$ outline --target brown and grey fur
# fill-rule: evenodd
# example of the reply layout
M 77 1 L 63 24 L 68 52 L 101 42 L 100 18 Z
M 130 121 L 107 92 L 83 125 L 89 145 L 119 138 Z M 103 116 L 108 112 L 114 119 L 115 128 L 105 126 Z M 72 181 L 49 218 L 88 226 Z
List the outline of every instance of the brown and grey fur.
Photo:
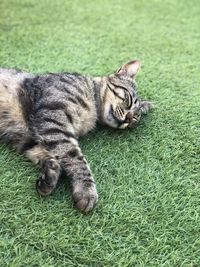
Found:
M 91 77 L 78 74 L 68 73 L 34 75 L 14 69 L 10 69 L 0 68 L 0 136 L 2 140 L 16 148 L 18 152 L 22 153 L 34 163 L 41 166 L 41 174 L 36 183 L 37 191 L 44 196 L 51 194 L 57 183 L 62 170 L 64 170 L 71 180 L 73 200 L 78 208 L 86 213 L 92 209 L 98 201 L 98 196 L 95 183 L 88 164 L 80 149 L 78 142 L 78 138 L 94 128 L 97 122 L 116 128 L 134 127 L 140 119 L 142 113 L 147 113 L 151 107 L 150 103 L 145 101 L 141 101 L 138 97 L 134 78 L 139 68 L 139 61 L 133 61 L 124 65 L 114 74 L 103 77 Z

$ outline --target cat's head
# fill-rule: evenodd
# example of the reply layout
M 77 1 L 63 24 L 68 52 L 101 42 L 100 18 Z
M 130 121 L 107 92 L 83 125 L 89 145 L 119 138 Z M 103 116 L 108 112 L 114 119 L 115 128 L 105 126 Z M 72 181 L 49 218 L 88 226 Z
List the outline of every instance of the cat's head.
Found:
M 135 79 L 137 73 L 140 67 L 140 61 L 134 60 L 124 65 L 113 74 L 106 77 L 104 89 L 101 94 L 101 103 L 102 101 L 101 110 L 101 121 L 111 127 L 117 128 L 124 129 L 128 127 L 135 127 L 138 123 L 143 113 L 146 114 L 152 107 L 151 102 L 143 101 L 138 97 L 137 93 L 137 89 Z

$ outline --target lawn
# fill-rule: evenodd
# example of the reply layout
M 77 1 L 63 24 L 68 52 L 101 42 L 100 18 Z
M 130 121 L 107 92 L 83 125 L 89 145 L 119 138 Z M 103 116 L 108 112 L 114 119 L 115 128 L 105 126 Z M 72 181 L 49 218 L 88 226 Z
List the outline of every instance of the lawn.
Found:
M 199 122 L 200 110 L 200 2 L 196 0 L 186 1 L 171 0 L 135 1 L 104 0 L 100 1 L 85 0 L 81 1 L 51 0 L 0 0 L 0 66 L 15 67 L 34 72 L 46 72 L 73 71 L 95 75 L 104 75 L 112 72 L 129 60 L 138 59 L 143 63 L 137 80 L 141 96 L 145 99 L 150 99 L 157 105 L 152 113 L 144 118 L 137 129 L 124 131 L 98 128 L 80 140 L 81 146 L 92 168 L 97 184 L 100 199 L 96 208 L 91 214 L 85 215 L 74 209 L 66 179 L 62 177 L 60 184 L 53 195 L 44 199 L 37 195 L 35 189 L 35 181 L 40 171 L 28 161 L 14 151 L 1 144 L 0 149 L 0 267 L 21 267 L 27 266 L 58 267 L 108 267 L 200 267 L 200 261 L 200 149 L 200 126 Z

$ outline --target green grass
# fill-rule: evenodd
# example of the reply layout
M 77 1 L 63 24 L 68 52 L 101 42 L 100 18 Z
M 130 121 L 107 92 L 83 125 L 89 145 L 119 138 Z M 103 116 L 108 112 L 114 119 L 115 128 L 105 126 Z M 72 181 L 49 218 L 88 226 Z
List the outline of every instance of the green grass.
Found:
M 0 65 L 25 69 L 32 72 L 59 71 L 74 71 L 96 75 L 102 75 L 110 73 L 129 60 L 136 58 L 141 60 L 143 67 L 137 79 L 141 94 L 144 98 L 153 100 L 156 104 L 156 109 L 144 119 L 136 130 L 118 131 L 100 128 L 81 139 L 81 146 L 90 164 L 96 179 L 100 200 L 95 210 L 88 215 L 82 214 L 73 207 L 67 183 L 63 179 L 53 195 L 45 199 L 39 198 L 35 191 L 35 180 L 40 172 L 25 159 L 3 145 L 0 148 L 0 267 L 36 266 L 49 267 L 55 266 L 130 267 L 138 266 L 151 267 L 200 267 L 200 187 L 199 182 L 200 168 L 199 152 L 200 80 L 200 3 L 196 0 L 188 1 L 184 0 L 124 1 L 115 0 L 107 1 L 78 0 L 70 1 L 60 0 L 54 1 L 0 0 Z

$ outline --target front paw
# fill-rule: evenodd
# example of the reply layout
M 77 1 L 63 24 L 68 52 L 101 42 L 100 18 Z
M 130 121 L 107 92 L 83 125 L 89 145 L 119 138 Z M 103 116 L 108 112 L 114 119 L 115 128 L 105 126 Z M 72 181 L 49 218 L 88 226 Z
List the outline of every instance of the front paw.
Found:
M 36 182 L 36 188 L 39 194 L 43 196 L 46 196 L 51 194 L 53 190 L 56 186 L 60 173 L 60 166 L 58 162 L 54 159 L 48 159 L 44 164 L 43 169 L 44 173 L 40 176 Z
M 36 181 L 36 189 L 38 193 L 42 196 L 47 196 L 51 194 L 54 188 L 55 187 L 50 185 L 46 182 L 45 175 L 46 174 L 41 175 Z
M 74 184 L 73 187 L 73 191 L 72 196 L 75 203 L 75 206 L 82 211 L 86 213 L 87 213 L 93 209 L 96 204 L 98 200 L 98 196 L 95 183 L 91 180 L 80 180 Z

